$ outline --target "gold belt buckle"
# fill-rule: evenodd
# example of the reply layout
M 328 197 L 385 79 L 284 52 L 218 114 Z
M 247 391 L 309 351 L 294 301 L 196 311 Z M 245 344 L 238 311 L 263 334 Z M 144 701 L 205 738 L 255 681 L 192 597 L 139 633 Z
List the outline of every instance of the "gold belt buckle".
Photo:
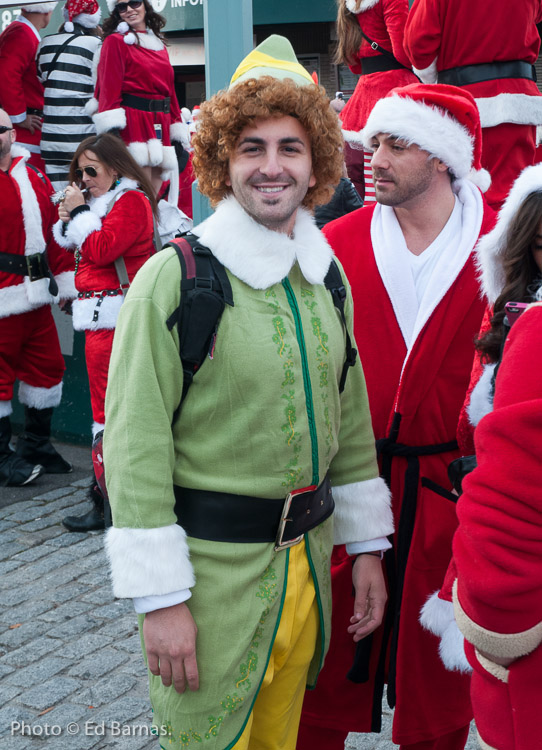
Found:
M 285 500 L 282 511 L 274 548 L 275 552 L 297 545 L 304 538 L 304 534 L 287 541 L 282 540 L 286 530 L 286 524 L 294 519 L 288 518 L 288 515 L 292 502 L 296 496 L 310 492 L 312 492 L 318 488 L 314 485 L 312 486 L 293 491 L 288 494 Z

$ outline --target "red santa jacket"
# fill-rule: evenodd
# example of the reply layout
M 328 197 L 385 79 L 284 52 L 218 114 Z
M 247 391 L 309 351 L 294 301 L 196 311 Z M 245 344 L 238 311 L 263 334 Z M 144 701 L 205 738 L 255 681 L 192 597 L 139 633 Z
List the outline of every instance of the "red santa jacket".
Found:
M 2 74 L 0 78 L 0 105 L 7 112 L 16 128 L 16 138 L 19 143 L 28 144 L 32 152 L 39 153 L 41 132 L 38 128 L 33 134 L 23 128 L 17 127 L 17 123 L 24 121 L 29 109 L 43 110 L 44 102 L 44 89 L 38 78 L 35 60 L 40 37 L 36 29 L 27 20 L 19 19 L 10 24 L 0 35 L 0 67 Z
M 527 310 L 509 333 L 496 382 L 494 411 L 482 419 L 475 432 L 478 466 L 464 481 L 464 492 L 458 504 L 459 527 L 452 543 L 458 578 L 453 590 L 457 623 L 471 645 L 466 653 L 474 669 L 471 692 L 478 731 L 486 747 L 501 750 L 531 750 L 539 746 L 542 733 L 542 716 L 537 708 L 542 702 L 542 567 L 540 555 L 542 544 L 542 488 L 540 480 L 542 461 L 542 382 L 540 376 L 542 365 L 542 307 L 538 303 Z M 516 660 L 507 669 L 494 662 L 492 657 Z
M 25 165 L 30 156 L 29 152 L 15 144 L 12 148 L 13 160 L 7 173 L 0 170 L 0 190 L 2 197 L 0 204 L 0 252 L 24 256 L 47 253 L 48 262 L 59 287 L 59 295 L 54 299 L 49 292 L 49 281 L 46 277 L 31 282 L 29 277 L 0 271 L 0 317 L 6 317 L 26 312 L 62 299 L 72 299 L 76 294 L 73 278 L 73 260 L 57 245 L 52 236 L 52 227 L 58 213 L 49 199 L 54 190 L 47 178 Z
M 92 116 L 99 134 L 114 128 L 120 129 L 124 141 L 129 144 L 132 155 L 143 166 L 161 166 L 165 169 L 171 169 L 176 163 L 174 150 L 170 147 L 171 141 L 184 141 L 188 146 L 188 127 L 183 123 L 174 87 L 174 74 L 165 45 L 151 32 L 137 33 L 139 43 L 135 43 L 135 32 L 123 33 L 114 33 L 106 37 L 102 46 L 97 72 L 95 95 L 99 110 Z M 147 112 L 127 106 L 121 101 L 124 93 L 146 99 L 159 99 L 170 98 L 170 113 L 158 112 Z
M 467 677 L 446 670 L 438 655 L 438 640 L 419 625 L 419 613 L 428 596 L 441 586 L 451 555 L 451 541 L 457 525 L 454 503 L 440 493 L 448 487 L 447 464 L 459 454 L 453 447 L 459 412 L 462 405 L 473 358 L 473 339 L 479 328 L 485 303 L 480 298 L 472 252 L 480 233 L 488 231 L 495 217 L 475 187 L 457 184 L 456 189 L 467 191 L 463 211 L 464 230 L 457 242 L 457 252 L 448 254 L 449 266 L 434 270 L 437 278 L 432 299 L 420 318 L 408 348 L 398 321 L 397 308 L 406 278 L 394 278 L 394 292 L 380 263 L 384 254 L 392 265 L 398 261 L 392 241 L 382 241 L 379 259 L 375 248 L 378 219 L 382 206 L 363 208 L 327 225 L 323 231 L 342 263 L 353 290 L 354 305 L 354 332 L 366 380 L 375 438 L 408 447 L 441 446 L 435 454 L 408 458 L 398 455 L 391 460 L 390 480 L 395 526 L 395 551 L 404 574 L 397 645 L 396 674 L 397 696 L 393 740 L 400 745 L 421 742 L 467 725 L 471 717 Z M 304 713 L 312 724 L 340 727 L 347 731 L 370 731 L 373 699 L 379 716 L 378 680 L 385 678 L 378 665 L 385 630 L 381 628 L 373 636 L 372 648 L 367 656 L 369 681 L 356 685 L 345 678 L 355 657 L 355 646 L 347 634 L 350 604 L 351 563 L 341 548 L 336 548 L 332 563 L 333 596 L 334 600 L 331 647 L 315 692 L 306 695 Z M 390 460 L 384 456 L 382 467 Z M 419 663 L 423 653 L 423 670 Z
M 429 83 L 435 82 L 438 72 L 459 66 L 500 61 L 525 61 L 534 65 L 540 49 L 540 38 L 535 24 L 542 21 L 542 0 L 522 0 L 518 2 L 498 0 L 490 5 L 484 0 L 414 0 L 405 29 L 405 50 L 422 80 Z M 480 113 L 482 127 L 491 127 L 504 123 L 529 124 L 542 124 L 542 97 L 534 81 L 520 78 L 507 78 L 487 81 L 465 86 L 476 100 Z
M 154 252 L 153 237 L 153 217 L 150 203 L 146 196 L 139 190 L 136 181 L 124 177 L 114 189 L 89 201 L 89 210 L 78 213 L 65 227 L 60 220 L 54 227 L 54 235 L 60 245 L 69 250 L 76 251 L 75 285 L 79 293 L 78 298 L 73 304 L 73 323 L 75 330 L 115 329 L 117 318 L 124 296 L 114 262 L 119 256 L 124 259 L 130 283 L 139 269 Z
M 355 10 L 355 0 L 343 0 L 351 12 L 356 13 L 360 27 L 369 38 L 394 55 L 398 61 L 408 68 L 379 72 L 361 76 L 354 93 L 341 113 L 340 118 L 348 140 L 357 142 L 359 138 L 359 131 L 364 125 L 375 103 L 393 88 L 413 83 L 417 80 L 410 70 L 410 62 L 403 48 L 404 29 L 408 13 L 408 0 L 362 0 L 359 10 Z M 379 56 L 379 52 L 373 49 L 364 38 L 360 46 L 357 63 L 349 66 L 354 73 L 358 74 L 362 73 L 364 59 Z

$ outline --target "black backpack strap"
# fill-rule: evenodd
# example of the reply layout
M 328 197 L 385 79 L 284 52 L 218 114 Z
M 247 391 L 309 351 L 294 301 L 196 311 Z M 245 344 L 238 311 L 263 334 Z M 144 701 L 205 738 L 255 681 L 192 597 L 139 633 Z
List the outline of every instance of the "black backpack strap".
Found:
M 345 316 L 344 309 L 347 294 L 345 286 L 337 264 L 333 258 L 328 271 L 324 280 L 324 284 L 331 294 L 335 306 L 339 312 L 345 332 L 346 340 L 346 356 L 341 375 L 339 386 L 339 393 L 343 393 L 349 368 L 355 364 L 358 351 L 353 347 Z
M 173 416 L 173 424 L 177 418 L 194 376 L 208 356 L 212 357 L 218 325 L 226 304 L 233 306 L 233 294 L 227 274 L 223 266 L 212 254 L 208 248 L 200 244 L 198 238 L 194 235 L 188 233 L 167 243 L 175 249 L 181 266 L 181 303 L 166 321 L 169 331 L 176 325 L 179 333 L 179 351 L 183 373 L 183 388 L 180 402 Z

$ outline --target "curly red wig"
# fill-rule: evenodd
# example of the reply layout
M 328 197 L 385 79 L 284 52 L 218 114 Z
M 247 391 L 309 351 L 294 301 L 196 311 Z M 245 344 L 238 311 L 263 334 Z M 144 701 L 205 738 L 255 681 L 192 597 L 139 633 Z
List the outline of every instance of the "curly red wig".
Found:
M 331 108 L 323 88 L 315 85 L 298 86 L 291 79 L 279 80 L 270 76 L 264 76 L 257 79 L 249 79 L 217 94 L 202 104 L 196 133 L 193 138 L 194 154 L 193 164 L 201 192 L 209 198 L 214 207 L 232 190 L 226 184 L 230 157 L 243 129 L 258 119 L 288 116 L 297 118 L 309 136 L 311 145 L 313 174 L 316 178 L 316 184 L 308 190 L 302 205 L 310 209 L 326 203 L 330 198 L 342 175 L 343 167 L 343 141 L 337 116 Z

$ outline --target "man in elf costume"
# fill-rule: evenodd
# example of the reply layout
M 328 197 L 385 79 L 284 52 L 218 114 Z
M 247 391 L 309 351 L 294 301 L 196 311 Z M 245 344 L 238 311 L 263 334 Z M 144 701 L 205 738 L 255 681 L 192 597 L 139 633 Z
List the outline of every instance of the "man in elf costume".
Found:
M 7 113 L 0 109 L 0 183 L 2 197 L 0 215 L 0 486 L 27 484 L 44 471 L 51 473 L 68 473 L 72 466 L 60 456 L 50 442 L 51 421 L 54 408 L 60 404 L 64 366 L 56 328 L 51 311 L 51 303 L 76 297 L 72 257 L 56 244 L 52 236 L 52 226 L 58 215 L 50 200 L 53 189 L 46 177 L 27 165 L 30 155 L 28 151 L 13 144 L 15 133 Z M 15 379 L 20 380 L 19 399 L 25 406 L 25 431 L 19 438 L 16 453 L 10 449 L 11 431 L 10 416 Z
M 352 286 L 355 307 L 354 329 L 367 382 L 372 421 L 384 476 L 390 485 L 396 530 L 394 549 L 385 555 L 390 598 L 385 623 L 374 635 L 372 645 L 365 640 L 356 647 L 343 634 L 350 615 L 344 601 L 351 585 L 346 581 L 349 563 L 341 547 L 336 549 L 332 563 L 334 612 L 331 649 L 315 692 L 306 696 L 298 748 L 342 749 L 347 732 L 380 731 L 382 694 L 386 678 L 388 701 L 395 708 L 393 740 L 406 750 L 459 750 L 464 747 L 471 717 L 468 676 L 446 670 L 438 655 L 439 640 L 419 624 L 420 611 L 429 596 L 442 585 L 451 555 L 451 540 L 457 524 L 454 500 L 447 477 L 447 466 L 458 454 L 455 430 L 468 384 L 476 336 L 484 309 L 475 272 L 473 250 L 480 235 L 490 229 L 495 218 L 476 184 L 487 185 L 488 176 L 480 167 L 481 138 L 479 115 L 473 98 L 464 90 L 451 86 L 414 84 L 393 90 L 373 108 L 362 134 L 365 147 L 373 151 L 372 167 L 378 202 L 326 225 L 325 234 L 343 264 Z M 436 600 L 433 614 L 442 628 L 453 620 L 452 603 Z
M 392 528 L 388 491 L 378 472 L 363 374 L 359 361 L 350 369 L 342 395 L 339 387 L 345 359 L 345 328 L 324 281 L 332 260 L 331 249 L 314 224 L 310 208 L 325 201 L 342 174 L 342 141 L 337 120 L 326 97 L 299 63 L 287 39 L 273 35 L 244 59 L 228 87 L 203 105 L 194 141 L 194 164 L 200 187 L 216 207 L 216 212 L 193 231 L 224 267 L 233 293 L 233 306 L 227 304 L 217 328 L 215 346 L 198 371 L 174 422 L 183 388 L 177 329 L 166 324 L 179 305 L 181 274 L 177 255 L 171 247 L 151 259 L 136 277 L 120 315 L 112 355 L 106 404 L 105 464 L 114 524 L 106 539 L 115 595 L 135 599 L 149 673 L 154 718 L 163 748 L 197 746 L 211 750 L 294 749 L 305 685 L 314 684 L 328 646 L 331 597 L 329 567 L 333 541 L 349 544 L 355 596 L 348 592 L 350 638 L 361 638 L 377 627 L 384 607 L 380 553 Z M 351 295 L 344 279 L 346 327 L 352 323 Z M 279 517 L 294 517 L 281 540 Z M 284 508 L 287 497 L 294 497 L 289 512 Z
M 17 145 L 23 145 L 31 154 L 29 162 L 45 172 L 45 165 L 40 154 L 40 145 L 44 100 L 44 88 L 38 77 L 36 66 L 36 54 L 41 38 L 39 32 L 48 25 L 57 2 L 31 4 L 22 8 L 20 16 L 5 29 L 0 36 L 0 68 L 2 72 L 0 79 L 0 104 L 8 114 L 15 127 Z

